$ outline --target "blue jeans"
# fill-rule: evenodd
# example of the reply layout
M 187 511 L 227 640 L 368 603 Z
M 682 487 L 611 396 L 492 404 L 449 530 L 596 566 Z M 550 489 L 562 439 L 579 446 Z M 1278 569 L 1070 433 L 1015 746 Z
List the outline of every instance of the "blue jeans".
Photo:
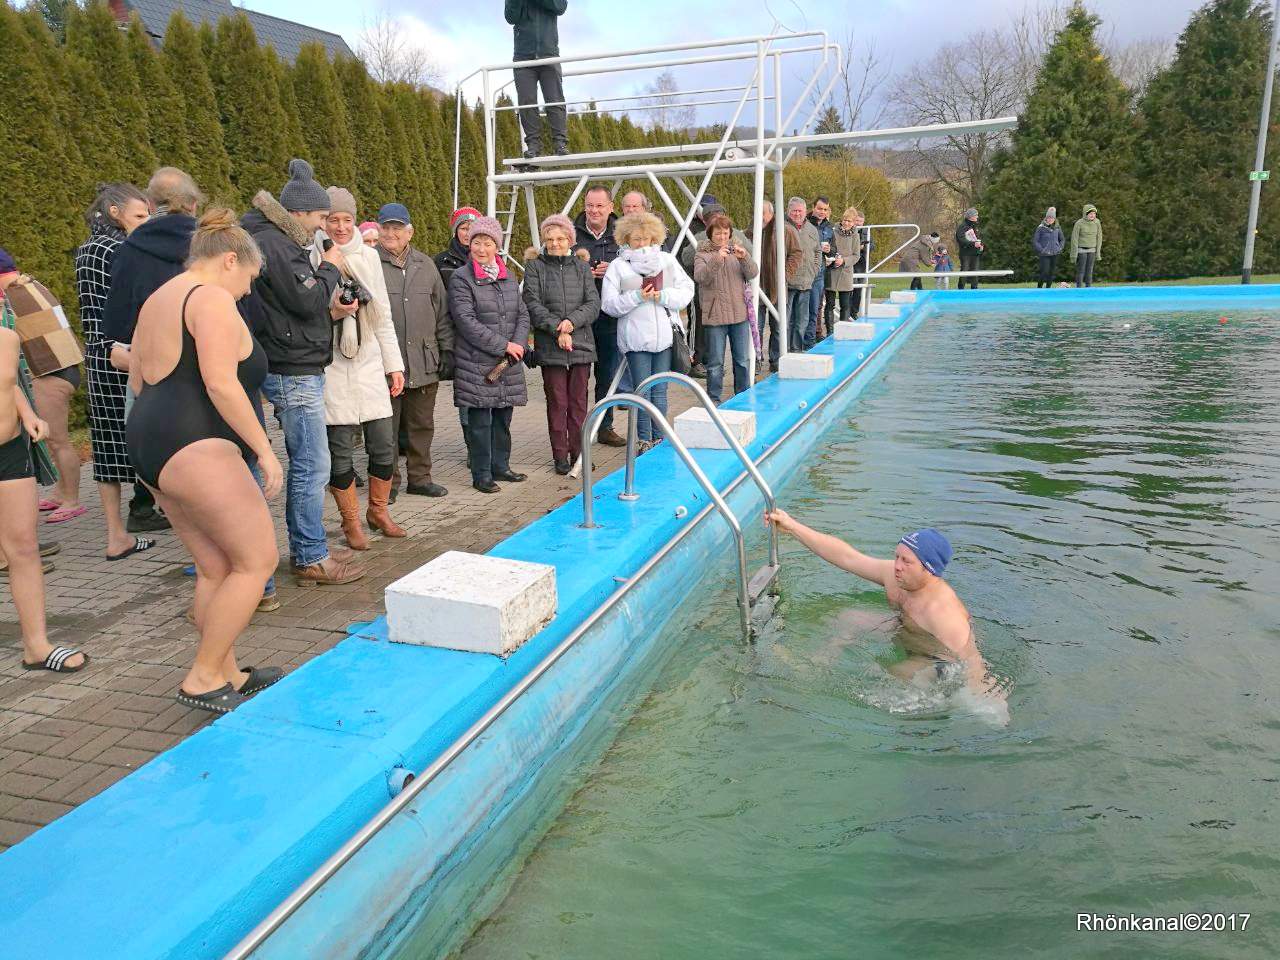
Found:
M 825 279 L 822 271 L 820 270 L 809 292 L 808 320 L 804 335 L 804 349 L 809 350 L 816 344 L 817 320 L 822 310 L 825 291 Z
M 324 561 L 329 554 L 323 522 L 325 490 L 330 474 L 330 456 L 326 431 L 322 375 L 297 376 L 269 374 L 263 385 L 263 393 L 273 405 L 275 416 L 284 432 L 286 450 L 289 462 L 286 480 L 286 517 L 292 562 L 299 566 L 307 566 Z
M 607 393 L 621 358 L 617 343 L 617 320 L 606 314 L 600 314 L 593 324 L 593 334 L 596 350 L 594 400 L 598 404 Z M 612 429 L 614 408 L 610 408 L 602 417 L 600 424 L 600 431 Z M 624 392 L 621 383 L 617 392 Z
M 809 304 L 812 293 L 809 289 L 788 289 L 787 319 L 788 329 L 788 348 L 790 352 L 802 352 L 805 348 L 804 339 L 809 320 Z
M 706 327 L 707 345 L 706 369 L 708 394 L 716 405 L 720 403 L 723 387 L 725 350 L 727 342 L 732 350 L 733 370 L 733 391 L 735 395 L 747 389 L 750 384 L 748 361 L 751 335 L 749 320 L 726 325 L 710 325 Z
M 661 352 L 634 351 L 625 354 L 633 384 L 637 385 L 652 374 L 671 370 L 671 347 Z M 636 410 L 637 439 L 643 441 L 655 439 L 657 431 L 649 415 L 642 411 Z M 659 383 L 647 389 L 646 396 L 665 417 L 667 411 L 667 383 Z

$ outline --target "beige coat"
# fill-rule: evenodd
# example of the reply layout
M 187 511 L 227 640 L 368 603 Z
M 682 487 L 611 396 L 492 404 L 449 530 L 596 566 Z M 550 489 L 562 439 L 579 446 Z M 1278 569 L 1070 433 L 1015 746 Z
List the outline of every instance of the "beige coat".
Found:
M 391 314 L 381 262 L 376 249 L 365 245 L 357 232 L 352 240 L 342 248 L 347 264 L 346 275 L 353 277 L 372 295 L 371 301 L 363 306 L 356 315 L 359 343 L 355 357 L 346 358 L 341 347 L 343 323 L 334 324 L 333 362 L 325 369 L 324 399 L 327 425 L 353 425 L 391 417 L 392 411 L 387 374 L 404 370 Z M 318 254 L 313 251 L 313 260 L 319 260 Z
M 834 227 L 835 250 L 843 259 L 843 266 L 831 268 L 827 289 L 836 292 L 848 292 L 853 289 L 855 282 L 853 275 L 857 270 L 857 264 L 861 255 L 862 243 L 858 228 L 846 233 L 838 223 Z M 858 283 L 866 282 L 859 279 Z
M 758 267 L 749 255 L 740 261 L 736 256 L 724 257 L 719 248 L 708 239 L 699 244 L 694 260 L 694 278 L 697 285 L 701 322 L 707 326 L 730 325 L 748 320 L 744 290 L 758 272 Z

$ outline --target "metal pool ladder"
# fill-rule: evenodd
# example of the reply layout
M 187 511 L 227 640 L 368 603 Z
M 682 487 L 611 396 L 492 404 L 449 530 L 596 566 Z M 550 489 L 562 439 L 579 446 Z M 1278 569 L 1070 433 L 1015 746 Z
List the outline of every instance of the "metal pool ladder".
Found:
M 648 399 L 637 394 L 659 382 L 676 382 L 690 388 L 762 494 L 768 511 L 775 508 L 774 494 L 755 464 L 729 428 L 705 391 L 691 378 L 673 371 L 651 375 L 635 388 L 636 393 L 609 395 L 593 408 L 582 427 L 583 489 L 583 528 L 594 528 L 591 451 L 589 439 L 596 423 L 612 407 L 628 407 L 646 412 L 657 425 L 728 525 L 734 538 L 738 569 L 738 602 L 743 638 L 749 641 L 753 635 L 751 610 L 776 582 L 779 571 L 777 527 L 770 526 L 770 547 L 768 564 L 749 577 L 744 534 L 740 523 L 722 496 L 696 462 L 669 422 Z M 618 499 L 633 501 L 640 497 L 634 490 L 634 474 L 636 455 L 636 419 L 633 411 L 628 428 L 624 489 Z

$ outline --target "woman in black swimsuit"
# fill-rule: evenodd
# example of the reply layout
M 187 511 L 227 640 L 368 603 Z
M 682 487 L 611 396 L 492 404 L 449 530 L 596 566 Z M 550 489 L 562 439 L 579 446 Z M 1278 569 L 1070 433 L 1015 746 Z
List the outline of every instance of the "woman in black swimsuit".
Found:
M 195 620 L 202 632 L 194 663 L 177 693 L 179 703 L 223 714 L 283 675 L 279 668 L 242 670 L 235 660 L 234 643 L 249 621 L 278 562 L 275 533 L 267 506 L 245 458 L 256 457 L 268 499 L 280 491 L 283 473 L 253 407 L 267 371 L 267 359 L 236 310 L 236 300 L 246 295 L 261 266 L 260 251 L 229 210 L 211 210 L 202 217 L 193 236 L 186 271 L 160 287 L 142 306 L 132 346 L 130 384 L 137 397 L 126 427 L 129 456 L 141 480 L 152 490 L 196 563 Z

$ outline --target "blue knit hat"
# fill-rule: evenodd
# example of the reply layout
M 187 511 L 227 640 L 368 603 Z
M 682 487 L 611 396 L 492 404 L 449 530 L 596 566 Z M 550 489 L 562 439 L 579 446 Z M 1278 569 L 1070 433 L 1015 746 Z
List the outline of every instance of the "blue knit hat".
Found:
M 0 248 L 0 275 L 17 272 L 17 267 L 14 258 L 9 254 L 7 250 Z
M 330 211 L 330 195 L 314 178 L 314 170 L 307 161 L 295 158 L 290 161 L 288 168 L 290 179 L 281 190 L 279 198 L 281 205 L 287 210 L 293 212 Z

